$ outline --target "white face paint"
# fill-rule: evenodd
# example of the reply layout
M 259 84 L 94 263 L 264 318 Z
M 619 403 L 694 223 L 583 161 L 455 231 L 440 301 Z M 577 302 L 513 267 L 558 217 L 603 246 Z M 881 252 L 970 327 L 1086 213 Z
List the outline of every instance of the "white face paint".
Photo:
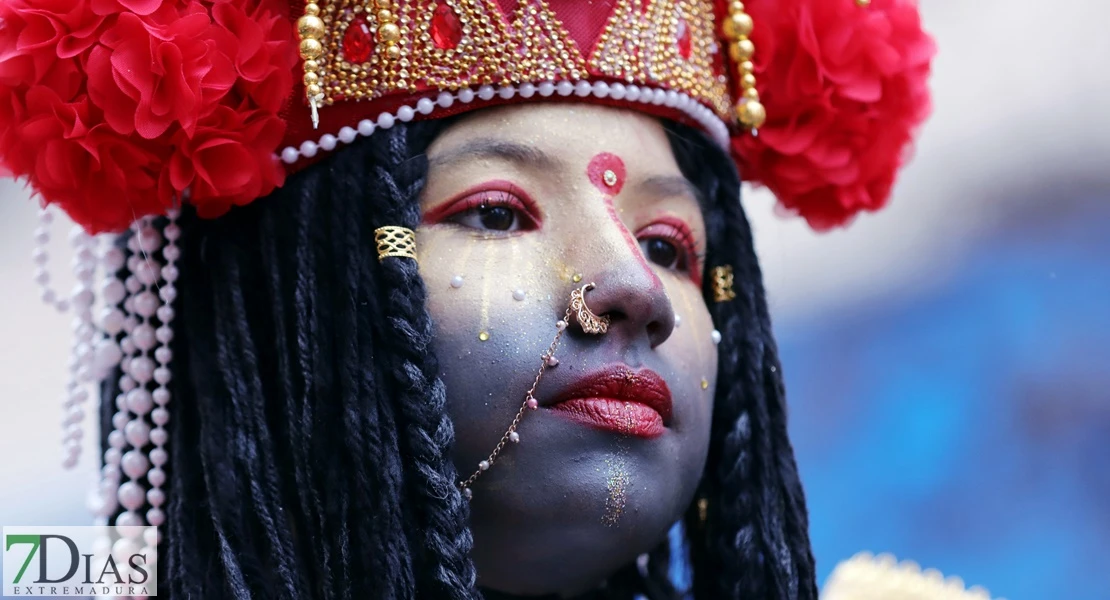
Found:
M 455 462 L 463 477 L 473 472 L 505 432 L 531 384 L 573 290 L 593 281 L 597 287 L 585 294 L 592 310 L 612 316 L 610 331 L 601 337 L 568 330 L 560 345 L 558 366 L 549 368 L 536 392 L 541 409 L 525 413 L 519 428 L 519 443 L 508 446 L 473 487 L 472 522 L 481 585 L 512 593 L 565 593 L 589 587 L 656 545 L 691 502 L 707 453 L 717 361 L 710 316 L 701 294 L 701 258 L 705 251 L 705 226 L 694 188 L 681 175 L 661 123 L 642 114 L 604 107 L 556 103 L 490 109 L 470 114 L 446 130 L 429 148 L 430 172 L 421 200 L 426 223 L 418 230 L 421 272 L 428 288 L 428 305 L 437 327 L 435 342 L 456 435 Z M 666 393 L 668 408 L 645 408 L 660 389 Z M 576 412 L 559 409 L 571 405 L 586 407 Z M 568 395 L 582 401 L 560 403 Z

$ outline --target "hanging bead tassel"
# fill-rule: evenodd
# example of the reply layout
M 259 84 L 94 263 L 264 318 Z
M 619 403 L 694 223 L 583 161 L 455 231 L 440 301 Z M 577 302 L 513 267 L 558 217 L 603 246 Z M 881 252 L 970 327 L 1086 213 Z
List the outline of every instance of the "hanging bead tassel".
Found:
M 113 368 L 119 365 L 123 353 L 115 337 L 122 331 L 124 316 L 118 307 L 125 299 L 127 292 L 123 282 L 117 276 L 117 272 L 124 266 L 125 260 L 123 252 L 109 241 L 100 256 L 100 264 L 104 272 L 100 287 L 100 295 L 104 304 L 96 320 L 96 326 L 101 334 L 94 344 L 92 358 L 92 378 L 94 382 L 101 382 L 111 374 Z
M 156 313 L 160 325 L 154 333 L 159 345 L 153 354 L 159 366 L 155 369 L 154 378 L 157 385 L 153 393 L 153 401 L 156 406 L 151 413 L 151 419 L 155 426 L 150 437 L 153 446 L 149 456 L 151 466 L 146 476 L 151 487 L 147 492 L 147 499 L 151 507 L 147 513 L 147 522 L 154 526 L 161 526 L 166 519 L 162 507 L 165 501 L 165 494 L 161 487 L 165 482 L 164 466 L 169 458 L 165 446 L 169 438 L 165 427 L 171 418 L 167 406 L 171 399 L 171 391 L 167 388 L 172 376 L 170 365 L 172 358 L 171 344 L 174 335 L 172 325 L 175 316 L 172 305 L 177 295 L 175 284 L 179 274 L 175 263 L 180 256 L 180 251 L 176 243 L 181 233 L 176 221 L 179 212 L 175 209 L 169 212 L 169 221 L 162 232 L 166 243 L 161 253 L 165 261 L 160 273 L 164 283 L 158 292 L 162 302 Z M 148 541 L 148 545 L 156 546 L 158 540 Z
M 79 227 L 75 226 L 71 231 L 69 241 L 74 250 L 73 271 L 76 283 L 68 299 L 68 306 L 75 313 L 72 321 L 73 337 L 65 401 L 63 405 L 65 430 L 63 436 L 64 457 L 62 466 L 69 468 L 75 466 L 79 458 L 84 434 L 83 422 L 85 412 L 83 407 L 89 396 L 86 386 L 93 381 L 94 345 L 97 331 L 93 323 L 92 309 L 95 298 L 92 286 L 96 268 L 96 239 L 88 235 Z
M 90 395 L 87 386 L 103 378 L 97 362 L 101 335 L 94 322 L 93 308 L 96 298 L 93 288 L 93 281 L 96 272 L 98 239 L 88 235 L 78 225 L 72 228 L 69 238 L 70 244 L 74 250 L 73 267 L 75 286 L 68 297 L 61 297 L 50 285 L 50 276 L 47 266 L 49 259 L 50 226 L 55 218 L 48 208 L 44 207 L 39 214 L 39 224 L 35 232 L 35 248 L 32 255 L 36 268 L 34 279 L 41 289 L 42 300 L 63 314 L 73 308 L 71 353 L 63 403 L 62 436 L 63 456 L 62 463 L 65 468 L 73 468 L 79 460 L 84 434 L 85 405 Z
M 722 34 L 729 44 L 729 55 L 736 65 L 741 96 L 735 107 L 737 117 L 742 126 L 756 134 L 759 127 L 763 125 L 766 119 L 766 111 L 760 100 L 753 71 L 755 67 L 751 61 L 755 48 L 749 37 L 754 27 L 753 19 L 746 13 L 744 4 L 737 0 L 729 2 L 728 17 L 722 22 Z
M 63 451 L 62 464 L 65 469 L 73 468 L 78 462 L 81 450 L 81 442 L 84 433 L 81 424 L 84 418 L 84 410 L 82 405 L 87 399 L 87 391 L 80 388 L 79 375 L 84 362 L 79 358 L 79 350 L 82 340 L 78 339 L 79 322 L 73 322 L 74 336 L 72 343 L 67 379 L 62 405 L 62 443 Z M 58 294 L 50 285 L 51 276 L 47 267 L 49 259 L 50 226 L 55 218 L 48 208 L 44 206 L 39 213 L 39 223 L 34 232 L 35 247 L 32 253 L 32 259 L 36 265 L 34 280 L 40 288 L 42 301 L 62 313 L 69 311 L 69 299 L 60 298 Z M 75 256 L 75 271 L 78 262 Z
M 160 269 L 154 254 L 162 247 L 162 237 L 147 218 L 137 223 L 134 234 L 128 242 L 129 248 L 134 254 L 128 261 L 132 274 L 125 285 L 133 295 L 125 300 L 125 328 L 128 332 L 126 351 L 130 358 L 126 363 L 126 379 L 120 383 L 124 394 L 121 412 L 128 417 L 123 427 L 124 438 L 129 448 L 121 458 L 121 471 L 129 478 L 119 486 L 118 501 L 126 510 L 117 518 L 116 525 L 137 526 L 145 524 L 145 520 L 138 511 L 146 504 L 146 492 L 139 480 L 148 472 L 150 461 L 144 450 L 150 441 L 151 429 L 146 419 L 153 406 L 153 397 L 147 386 L 152 381 L 156 367 L 149 353 L 156 344 L 154 329 L 150 322 L 160 303 L 152 290 L 157 282 Z
M 392 0 L 375 0 L 376 16 L 378 22 L 377 33 L 378 42 L 384 46 L 386 57 L 391 60 L 398 60 L 401 56 L 401 49 L 399 43 L 401 36 L 401 30 L 396 23 L 397 19 L 396 15 L 392 12 L 393 4 Z
M 175 209 L 168 212 L 169 221 L 163 230 L 164 246 L 161 253 L 165 262 L 159 272 L 162 282 L 158 292 L 161 302 L 155 312 L 159 325 L 153 332 L 158 345 L 153 354 L 158 365 L 153 372 L 153 380 L 156 386 L 151 395 L 154 407 L 150 412 L 150 418 L 155 427 L 150 432 L 149 439 L 152 446 L 147 457 L 149 461 L 145 475 L 150 486 L 146 493 L 146 500 L 151 507 L 146 513 L 146 522 L 155 527 L 163 525 L 166 517 L 163 508 L 167 497 L 162 487 L 166 481 L 164 466 L 168 460 L 168 454 L 165 447 L 168 441 L 168 433 L 165 428 L 171 416 L 167 407 L 172 395 L 168 388 L 172 375 L 171 369 L 172 353 L 170 347 L 173 337 L 172 323 L 175 316 L 172 304 L 176 298 L 176 282 L 179 274 L 175 263 L 181 255 L 176 243 L 181 233 L 176 221 L 180 211 Z M 145 530 L 142 552 L 148 556 L 156 556 L 155 550 L 160 541 L 160 535 L 155 528 Z M 158 568 L 152 561 L 151 568 Z
M 130 360 L 116 339 L 124 330 L 126 316 L 120 306 L 127 300 L 129 293 L 123 281 L 119 280 L 118 273 L 126 263 L 125 251 L 109 243 L 99 258 L 105 274 L 101 284 L 101 293 L 104 303 L 99 315 L 99 326 L 105 336 L 97 343 L 94 360 L 95 376 L 98 381 L 108 378 L 115 366 L 123 367 L 123 363 Z M 121 477 L 120 464 L 125 441 L 123 431 L 127 421 L 125 395 L 121 392 L 114 400 L 118 410 L 112 417 L 113 430 L 108 437 L 108 447 L 104 452 L 100 479 L 96 488 L 89 494 L 88 507 L 95 517 L 98 524 L 105 524 L 118 507 L 118 489 Z M 120 377 L 121 390 L 125 379 Z
M 54 218 L 48 207 L 40 209 L 39 218 L 39 224 L 34 233 L 35 247 L 32 254 L 32 258 L 36 265 L 36 271 L 34 279 L 41 289 L 41 298 L 44 303 L 55 308 L 62 313 L 68 311 L 69 305 L 67 299 L 59 298 L 57 292 L 50 287 L 50 274 L 46 267 L 49 261 L 49 253 L 47 247 L 50 241 L 50 226 Z
M 300 37 L 299 53 L 303 63 L 303 80 L 306 97 L 310 107 L 312 124 L 314 129 L 319 126 L 319 109 L 324 103 L 324 96 L 321 78 L 321 66 L 318 61 L 325 53 L 323 42 L 326 32 L 325 24 L 319 16 L 320 8 L 313 0 L 307 0 L 303 16 L 298 19 L 297 24 L 298 33 Z

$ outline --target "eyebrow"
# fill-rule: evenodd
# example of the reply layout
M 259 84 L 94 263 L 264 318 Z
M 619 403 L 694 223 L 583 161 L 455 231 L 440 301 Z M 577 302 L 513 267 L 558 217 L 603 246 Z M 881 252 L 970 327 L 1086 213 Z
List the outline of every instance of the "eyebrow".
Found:
M 477 138 L 462 147 L 446 151 L 434 157 L 429 157 L 429 166 L 441 168 L 455 165 L 469 161 L 494 158 L 513 163 L 536 170 L 555 170 L 562 166 L 562 161 L 533 146 L 508 141 L 489 138 Z
M 680 175 L 662 175 L 651 177 L 640 182 L 636 186 L 639 191 L 659 197 L 678 196 L 686 196 L 694 200 L 700 206 L 705 206 L 705 199 L 701 190 L 686 178 Z

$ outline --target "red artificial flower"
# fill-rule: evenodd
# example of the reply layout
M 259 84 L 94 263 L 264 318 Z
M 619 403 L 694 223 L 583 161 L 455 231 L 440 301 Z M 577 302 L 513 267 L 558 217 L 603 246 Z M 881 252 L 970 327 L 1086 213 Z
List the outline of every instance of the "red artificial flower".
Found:
M 70 0 L 44 0 L 31 5 L 24 0 L 7 0 L 0 4 L 0 85 L 39 84 L 51 73 L 56 76 L 63 70 L 69 75 L 77 75 L 77 63 L 73 59 L 95 43 L 103 26 L 104 18 L 91 12 L 86 2 Z M 70 82 L 54 79 L 45 83 L 61 85 L 58 90 L 71 99 L 80 81 L 80 77 L 72 77 Z
M 139 217 L 161 214 L 179 198 L 190 198 L 202 214 L 213 215 L 272 192 L 285 176 L 274 154 L 286 127 L 278 115 L 293 87 L 292 78 L 297 59 L 296 40 L 282 0 L 78 0 L 4 0 L 0 2 L 0 173 L 26 178 L 46 203 L 57 204 L 91 233 L 122 230 Z
M 49 47 L 54 50 L 58 58 L 71 58 L 83 52 L 97 41 L 104 18 L 93 11 L 87 0 L 37 0 L 32 3 L 25 0 L 11 0 L 5 11 L 5 18 L 17 15 L 19 36 L 14 48 L 17 52 L 26 53 L 36 49 Z
M 174 154 L 167 173 L 169 184 L 176 191 L 190 190 L 189 198 L 201 218 L 212 218 L 224 214 L 234 205 L 243 205 L 269 193 L 283 182 L 284 170 L 273 152 L 279 143 L 284 131 L 283 121 L 271 113 L 259 110 L 245 115 L 229 107 L 219 106 L 199 124 L 193 136 L 180 131 L 173 141 L 178 151 Z
M 744 167 L 745 177 L 766 185 L 786 208 L 801 215 L 819 231 L 843 224 L 860 211 L 880 209 L 888 199 L 896 172 L 906 160 L 913 133 L 930 111 L 930 98 L 926 83 L 936 45 L 922 29 L 915 0 L 873 0 L 867 7 L 850 0 L 780 0 L 749 2 L 755 28 L 751 37 L 756 49 L 754 61 L 758 90 L 769 115 L 757 138 L 747 134 L 734 139 L 733 147 Z
M 289 41 L 296 38 L 290 22 L 281 15 L 258 10 L 248 12 L 241 4 L 223 1 L 212 6 L 213 20 L 222 28 L 225 35 L 221 43 L 232 62 L 238 76 L 235 85 L 236 92 L 255 106 L 274 114 L 281 110 L 292 87 L 294 69 L 297 64 L 297 54 L 288 51 Z
M 89 93 L 93 101 L 104 110 L 105 119 L 115 130 L 126 134 L 134 131 L 147 140 L 157 138 L 175 124 L 190 132 L 198 120 L 213 109 L 235 82 L 235 72 L 231 62 L 217 43 L 218 29 L 214 27 L 206 10 L 198 3 L 191 3 L 182 14 L 172 8 L 162 9 L 144 17 L 131 13 L 120 14 L 115 24 L 104 33 L 100 44 L 93 49 L 88 59 Z
M 38 86 L 28 92 L 26 102 L 28 113 L 15 132 L 21 147 L 35 149 L 31 165 L 20 165 L 34 188 L 44 199 L 57 204 L 77 222 L 94 231 L 116 228 L 121 223 L 130 223 L 138 215 L 163 213 L 169 205 L 157 195 L 158 175 L 167 157 L 159 154 L 158 148 L 121 136 L 103 123 L 96 124 L 87 98 L 65 103 L 51 88 Z
M 90 5 L 93 11 L 98 14 L 105 15 L 117 14 L 125 12 L 130 12 L 142 16 L 149 15 L 167 3 L 162 0 L 91 0 Z

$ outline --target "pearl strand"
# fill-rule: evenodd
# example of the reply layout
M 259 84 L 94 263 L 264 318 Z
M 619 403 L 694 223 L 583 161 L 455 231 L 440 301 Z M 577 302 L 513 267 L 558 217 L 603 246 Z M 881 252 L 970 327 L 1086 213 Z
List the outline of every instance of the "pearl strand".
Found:
M 49 253 L 47 247 L 50 241 L 50 226 L 54 218 L 48 207 L 43 206 L 39 213 L 39 223 L 34 232 L 35 247 L 32 253 L 32 259 L 36 265 L 34 280 L 41 289 L 41 298 L 44 303 L 55 308 L 60 312 L 66 312 L 69 308 L 68 300 L 58 297 L 58 293 L 49 286 L 50 274 L 46 267 L 49 260 Z
M 125 258 L 122 250 L 109 242 L 99 257 L 104 273 L 100 286 L 100 294 L 104 304 L 96 321 L 96 326 L 102 334 L 97 340 L 93 348 L 91 369 L 93 381 L 98 382 L 105 380 L 111 373 L 112 368 L 118 365 L 123 355 L 116 338 L 122 329 L 125 316 L 118 307 L 126 299 L 127 291 L 123 283 L 116 274 L 125 265 Z
M 146 475 L 151 488 L 147 491 L 147 499 L 152 508 L 147 513 L 147 523 L 157 527 L 165 522 L 165 514 L 161 507 L 165 501 L 165 494 L 161 487 L 165 482 L 165 473 L 163 469 L 168 457 L 165 447 L 168 437 L 165 427 L 171 417 L 166 405 L 171 401 L 171 394 L 167 386 L 172 376 L 170 365 L 172 354 L 170 347 L 173 337 L 172 322 L 175 316 L 172 305 L 176 297 L 175 283 L 179 275 L 176 263 L 181 253 L 176 243 L 182 233 L 176 222 L 179 212 L 176 208 L 168 213 L 169 221 L 163 232 L 166 244 L 162 252 L 165 264 L 160 271 L 164 284 L 159 291 L 162 303 L 155 313 L 161 324 L 154 333 L 159 345 L 155 352 L 155 357 L 160 366 L 153 373 L 158 387 L 153 391 L 153 400 L 156 406 L 151 413 L 151 418 L 156 427 L 151 433 L 151 440 L 155 447 L 150 452 L 151 467 Z M 148 540 L 148 545 L 156 547 L 158 540 Z
M 138 481 L 149 469 L 149 460 L 142 450 L 150 441 L 151 428 L 144 417 L 152 410 L 153 398 L 146 385 L 151 381 L 155 368 L 149 354 L 155 343 L 155 334 L 148 320 L 155 314 L 158 300 L 151 290 L 158 279 L 158 268 L 152 254 L 161 248 L 162 238 L 148 217 L 136 223 L 135 232 L 128 243 L 133 255 L 127 262 L 132 274 L 125 285 L 134 295 L 125 301 L 125 311 L 129 313 L 125 323 L 125 330 L 129 324 L 127 374 L 130 381 L 121 403 L 117 400 L 117 407 L 123 415 L 132 414 L 123 427 L 124 440 L 131 447 L 122 456 L 120 466 L 128 480 L 118 487 L 118 501 L 127 510 L 117 518 L 116 526 L 136 526 L 145 524 L 138 511 L 145 504 L 145 491 Z
M 76 283 L 66 303 L 74 312 L 72 323 L 73 336 L 65 398 L 63 402 L 63 468 L 73 468 L 79 460 L 84 430 L 82 424 L 85 412 L 82 405 L 88 400 L 89 394 L 85 386 L 93 380 L 93 346 L 97 331 L 93 324 L 92 307 L 96 297 L 91 287 L 96 268 L 96 239 L 86 234 L 80 227 L 74 226 L 69 236 L 70 244 L 74 248 L 73 271 Z
M 128 298 L 128 290 L 118 276 L 126 261 L 124 251 L 110 243 L 101 254 L 101 263 L 104 269 L 104 278 L 101 283 L 101 293 L 104 303 L 99 315 L 99 326 L 105 335 L 97 344 L 94 362 L 96 380 L 104 380 L 110 373 L 112 368 L 118 366 L 122 369 L 124 361 L 129 360 L 116 338 L 124 331 L 126 317 L 120 306 Z M 113 428 L 108 437 L 108 445 L 103 454 L 103 464 L 98 485 L 89 495 L 88 507 L 98 523 L 107 524 L 107 520 L 118 508 L 118 488 L 120 480 L 120 462 L 125 442 L 122 431 L 127 419 L 126 413 L 116 412 L 112 417 Z M 115 400 L 118 410 L 126 405 L 122 391 Z M 122 376 L 120 383 L 122 389 L 123 381 Z
M 344 126 L 335 134 L 324 134 L 317 141 L 305 140 L 298 146 L 287 146 L 278 155 L 285 164 L 293 164 L 302 158 L 313 158 L 320 151 L 333 151 L 340 142 L 351 144 L 358 136 L 369 137 L 377 130 L 391 128 L 398 122 L 407 122 L 415 119 L 417 114 L 427 115 L 438 109 L 449 109 L 456 101 L 466 104 L 477 101 L 489 101 L 495 98 L 510 99 L 516 96 L 523 98 L 559 96 L 596 97 L 675 108 L 702 126 L 723 147 L 729 147 L 729 128 L 713 111 L 685 93 L 646 86 L 598 81 L 579 80 L 575 82 L 570 81 L 526 83 L 496 87 L 482 84 L 478 89 L 462 88 L 455 94 L 446 91 L 418 99 L 415 106 L 403 105 L 394 112 L 381 112 L 376 119 L 362 119 L 356 127 Z

